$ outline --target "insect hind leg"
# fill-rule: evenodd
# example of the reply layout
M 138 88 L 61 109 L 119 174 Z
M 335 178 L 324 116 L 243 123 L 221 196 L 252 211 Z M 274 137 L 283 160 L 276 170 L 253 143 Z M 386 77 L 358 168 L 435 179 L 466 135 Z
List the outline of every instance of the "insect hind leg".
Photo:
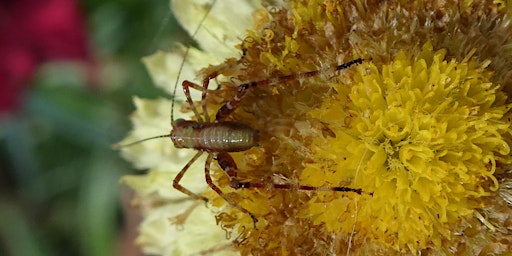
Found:
M 342 186 L 311 186 L 307 185 L 285 184 L 266 182 L 242 182 L 237 178 L 238 170 L 236 163 L 229 153 L 225 152 L 218 152 L 217 157 L 217 161 L 222 170 L 226 173 L 230 180 L 230 187 L 235 189 L 260 188 L 268 188 L 279 189 L 294 190 L 317 191 L 351 192 L 361 195 L 364 194 L 373 195 L 373 193 L 366 193 L 360 188 L 353 188 Z M 231 205 L 250 216 L 253 220 L 255 225 L 257 221 L 254 215 L 244 208 L 239 205 L 230 198 L 225 195 L 218 187 L 213 184 L 210 175 L 210 165 L 213 157 L 211 153 L 207 160 L 205 173 L 207 182 L 211 188 Z
M 247 182 L 240 182 L 236 179 L 231 182 L 231 187 L 236 189 L 245 188 L 270 188 L 277 189 L 294 190 L 317 191 L 323 191 L 346 192 L 352 192 L 360 195 L 363 194 L 373 195 L 373 193 L 366 193 L 360 188 L 353 188 L 342 186 L 313 186 L 307 185 L 285 184 L 279 183 Z
M 235 189 L 246 188 L 263 188 L 286 189 L 290 190 L 294 189 L 298 190 L 315 191 L 326 191 L 347 192 L 351 192 L 359 194 L 364 194 L 363 190 L 359 188 L 353 188 L 341 186 L 316 186 L 304 185 L 288 184 L 274 183 L 252 182 L 240 182 L 237 177 L 237 173 L 238 169 L 234 160 L 227 152 L 219 152 L 217 156 L 217 160 L 220 166 L 225 173 L 229 176 L 230 180 L 230 187 Z M 371 195 L 373 193 L 366 193 Z
M 236 208 L 242 212 L 250 216 L 253 222 L 255 230 L 256 226 L 257 219 L 252 213 L 238 204 L 224 193 L 220 189 L 220 188 L 213 183 L 210 172 L 211 163 L 213 158 L 213 154 L 209 154 L 205 166 L 205 176 L 207 184 L 220 196 L 227 202 L 232 206 Z M 235 162 L 229 154 L 225 152 L 220 152 L 217 157 L 220 165 L 222 166 L 221 162 L 225 161 L 230 163 L 228 171 L 226 171 L 227 169 L 222 168 L 230 177 L 230 181 L 236 180 L 236 172 L 237 168 Z

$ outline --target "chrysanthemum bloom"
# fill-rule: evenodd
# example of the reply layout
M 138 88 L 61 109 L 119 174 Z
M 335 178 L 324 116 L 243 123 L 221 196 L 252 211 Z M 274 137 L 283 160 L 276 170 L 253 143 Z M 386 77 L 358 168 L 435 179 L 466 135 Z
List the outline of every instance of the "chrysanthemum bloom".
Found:
M 219 224 L 234 239 L 234 247 L 243 254 L 333 255 L 454 254 L 468 255 L 505 253 L 512 250 L 512 197 L 510 104 L 509 96 L 512 86 L 511 3 L 483 1 L 353 1 L 294 1 L 254 11 L 254 27 L 240 44 L 244 57 L 203 69 L 199 74 L 201 79 L 216 70 L 222 74 L 217 80 L 220 89 L 208 91 L 207 104 L 213 119 L 216 110 L 236 95 L 236 83 L 261 80 L 315 70 L 328 70 L 315 77 L 291 81 L 275 85 L 251 88 L 229 120 L 241 122 L 259 131 L 259 146 L 246 151 L 231 154 L 237 163 L 239 180 L 269 184 L 266 188 L 233 190 L 229 186 L 229 179 L 216 164 L 212 165 L 214 180 L 226 195 L 257 217 L 256 229 L 248 215 L 233 207 L 212 191 L 206 190 L 210 208 Z M 179 216 L 173 221 L 183 224 L 183 232 L 193 232 L 198 217 L 174 212 L 170 193 L 172 177 L 185 165 L 163 165 L 175 160 L 161 153 L 179 154 L 169 143 L 149 142 L 143 146 L 126 149 L 126 156 L 143 168 L 153 168 L 146 177 L 131 177 L 124 179 L 141 194 L 140 202 L 165 232 L 161 233 L 153 226 L 154 239 L 170 239 L 169 226 L 162 227 L 170 216 Z M 138 128 L 145 125 L 161 131 L 167 105 L 160 102 L 143 103 L 139 100 L 135 137 L 147 137 L 156 133 Z M 364 193 L 322 191 L 278 190 L 271 184 L 284 184 L 360 188 Z M 332 73 L 327 68 L 360 57 L 366 60 L 360 65 Z M 169 72 L 159 56 L 153 58 L 154 77 L 158 80 Z M 142 226 L 143 246 L 160 244 L 143 232 L 149 229 L 147 224 Z M 188 176 L 194 176 L 193 184 L 204 186 L 200 171 L 191 170 Z M 185 246 L 212 248 L 196 238 Z M 165 113 L 153 117 L 147 115 L 157 109 Z M 200 205 L 192 213 L 205 210 Z M 170 254 L 169 250 L 158 253 Z

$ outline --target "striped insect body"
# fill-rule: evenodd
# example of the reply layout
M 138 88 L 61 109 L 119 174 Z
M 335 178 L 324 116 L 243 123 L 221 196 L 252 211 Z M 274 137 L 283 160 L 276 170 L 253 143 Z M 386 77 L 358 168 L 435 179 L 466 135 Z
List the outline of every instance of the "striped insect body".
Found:
M 238 152 L 247 150 L 257 145 L 257 131 L 244 124 L 236 122 L 225 122 L 201 123 L 189 120 L 177 119 L 170 136 L 176 148 L 190 148 L 202 151 L 213 152 L 225 151 L 226 152 Z

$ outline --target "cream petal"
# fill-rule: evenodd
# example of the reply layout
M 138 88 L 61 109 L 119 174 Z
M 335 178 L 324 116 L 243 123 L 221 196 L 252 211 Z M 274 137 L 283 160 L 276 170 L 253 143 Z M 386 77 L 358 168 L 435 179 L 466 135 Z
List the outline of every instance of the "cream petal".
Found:
M 240 56 L 240 51 L 233 47 L 240 43 L 247 29 L 251 27 L 252 14 L 261 3 L 256 0 L 248 1 L 223 0 L 217 1 L 202 25 L 195 39 L 203 50 L 199 50 L 191 47 L 185 57 L 186 48 L 182 46 L 169 53 L 158 51 L 154 54 L 146 57 L 142 60 L 145 64 L 155 84 L 166 91 L 170 95 L 175 95 L 179 102 L 183 102 L 185 99 L 181 85 L 182 80 L 187 80 L 198 83 L 197 75 L 199 70 L 210 65 L 216 65 L 221 63 L 228 58 Z M 209 1 L 207 0 L 196 0 L 192 1 L 174 0 L 171 4 L 176 16 L 185 29 L 191 33 L 198 28 L 201 19 L 205 16 Z M 196 98 L 201 94 L 196 90 L 191 90 L 192 97 Z M 226 15 L 226 13 L 233 13 L 237 15 Z
M 212 248 L 220 244 L 224 244 L 229 242 L 225 237 L 225 233 L 216 226 L 215 219 L 212 215 L 209 209 L 201 205 L 197 206 L 188 217 L 183 227 L 176 226 L 170 224 L 170 218 L 174 217 L 182 213 L 195 203 L 191 200 L 186 200 L 180 203 L 168 204 L 148 211 L 140 228 L 140 235 L 137 239 L 136 243 L 143 247 L 145 254 L 168 255 L 176 256 L 179 255 L 199 255 L 199 252 Z M 238 255 L 238 253 L 225 250 L 218 255 Z
M 221 58 L 228 58 L 239 52 L 232 46 L 239 44 L 244 35 L 246 30 L 252 26 L 252 14 L 259 6 L 259 1 L 227 0 L 219 0 L 215 2 L 210 12 L 201 25 L 200 23 L 209 8 L 212 1 L 208 0 L 172 0 L 171 7 L 176 17 L 183 27 L 191 34 L 199 28 L 195 39 L 203 50 Z
M 201 205 L 200 205 L 190 215 L 187 220 L 183 230 L 178 232 L 178 238 L 174 248 L 173 253 L 166 255 L 204 255 L 200 253 L 207 250 L 215 251 L 214 248 L 224 248 L 224 249 L 207 255 L 224 255 L 228 256 L 233 255 L 241 255 L 237 251 L 229 250 L 230 240 L 226 238 L 226 235 L 224 231 L 216 225 L 215 218 L 210 209 Z
M 221 57 L 216 57 L 215 55 L 192 48 L 190 48 L 185 61 L 183 62 L 185 49 L 183 48 L 170 53 L 159 51 L 152 55 L 143 58 L 142 60 L 156 85 L 166 91 L 169 95 L 173 95 L 175 86 L 177 86 L 176 91 L 176 97 L 180 102 L 184 102 L 185 98 L 182 88 L 181 83 L 184 80 L 188 80 L 197 83 L 197 74 L 199 70 L 213 63 L 220 63 L 225 60 Z M 192 89 L 191 94 L 195 97 L 201 94 L 196 90 Z M 178 83 L 176 83 L 180 69 L 181 68 L 181 71 Z M 183 68 L 180 67 L 183 63 Z

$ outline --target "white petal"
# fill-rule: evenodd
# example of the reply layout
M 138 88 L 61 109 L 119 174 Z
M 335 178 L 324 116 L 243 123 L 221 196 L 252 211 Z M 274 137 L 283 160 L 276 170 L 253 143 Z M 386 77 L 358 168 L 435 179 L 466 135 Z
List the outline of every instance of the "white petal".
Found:
M 210 210 L 202 205 L 196 207 L 187 219 L 182 228 L 178 228 L 177 226 L 170 224 L 169 219 L 181 213 L 194 203 L 190 200 L 179 203 L 163 206 L 148 213 L 141 225 L 139 238 L 137 239 L 137 243 L 142 246 L 146 254 L 167 255 L 177 256 L 182 255 L 199 255 L 200 252 L 221 245 L 228 244 L 230 241 L 226 239 L 225 234 L 215 223 L 215 219 Z M 238 253 L 230 250 L 223 250 L 214 255 L 239 255 Z
M 165 90 L 168 94 L 172 96 L 174 92 L 174 87 L 177 86 L 176 91 L 176 97 L 182 102 L 184 102 L 185 98 L 181 84 L 183 80 L 187 80 L 198 83 L 197 78 L 197 73 L 202 69 L 214 63 L 220 63 L 226 60 L 222 57 L 220 58 L 208 53 L 198 50 L 194 48 L 190 48 L 184 63 L 184 49 L 178 50 L 171 53 L 167 53 L 159 51 L 152 55 L 143 58 L 143 61 L 147 68 L 155 84 L 159 87 Z M 201 93 L 193 89 L 192 88 L 191 93 L 196 98 Z M 179 73 L 179 81 L 176 83 L 178 76 Z M 181 68 L 182 62 L 183 64 L 183 68 Z
M 209 14 L 207 11 L 210 7 L 213 1 L 209 0 L 172 0 L 171 7 L 177 19 L 182 25 L 191 35 L 198 29 L 197 35 L 194 38 L 199 44 L 202 49 L 217 56 L 225 58 L 233 57 L 238 52 L 233 46 L 240 43 L 241 38 L 245 35 L 245 31 L 252 26 L 252 13 L 261 6 L 254 1 L 232 0 L 216 0 Z M 200 24 L 206 14 L 206 19 Z
M 200 83 L 196 76 L 201 69 L 211 65 L 217 65 L 232 57 L 240 57 L 241 52 L 233 46 L 241 43 L 247 29 L 251 27 L 252 21 L 252 14 L 260 5 L 260 0 L 220 0 L 216 1 L 211 11 L 207 16 L 202 25 L 199 25 L 212 1 L 208 0 L 174 0 L 171 4 L 176 16 L 185 29 L 192 33 L 199 28 L 199 33 L 194 37 L 203 50 L 191 48 L 185 57 L 186 47 L 179 47 L 171 53 L 166 53 L 159 51 L 152 55 L 142 58 L 155 84 L 163 89 L 170 95 L 174 95 L 180 102 L 184 102 L 185 98 L 181 84 L 183 80 Z M 195 100 L 201 93 L 192 89 L 191 94 Z

